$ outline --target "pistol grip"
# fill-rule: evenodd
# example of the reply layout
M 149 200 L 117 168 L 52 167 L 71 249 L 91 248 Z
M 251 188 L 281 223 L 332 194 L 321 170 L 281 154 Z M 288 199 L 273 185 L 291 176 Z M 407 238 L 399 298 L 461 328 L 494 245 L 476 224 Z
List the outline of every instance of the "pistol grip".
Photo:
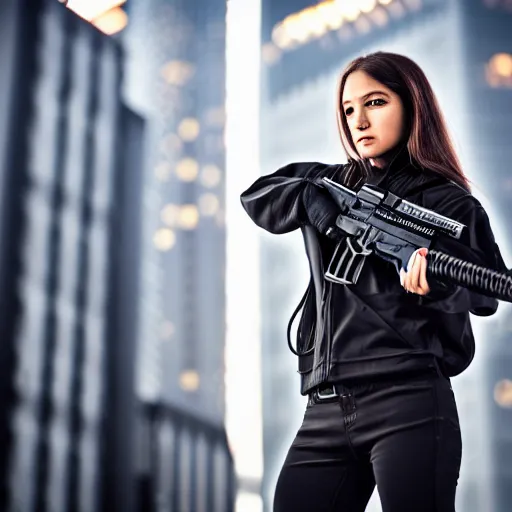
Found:
M 337 246 L 335 250 L 325 274 L 325 278 L 330 281 L 340 284 L 356 284 L 367 257 L 372 251 L 359 246 L 352 237 L 345 237 Z

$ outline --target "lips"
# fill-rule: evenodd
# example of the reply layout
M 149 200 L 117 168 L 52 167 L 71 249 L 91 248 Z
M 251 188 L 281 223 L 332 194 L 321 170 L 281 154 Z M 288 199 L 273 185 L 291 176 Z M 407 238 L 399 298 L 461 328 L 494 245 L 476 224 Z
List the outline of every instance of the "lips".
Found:
M 367 136 L 366 137 L 362 137 L 357 141 L 358 143 L 366 141 L 373 140 L 374 138 L 375 137 Z

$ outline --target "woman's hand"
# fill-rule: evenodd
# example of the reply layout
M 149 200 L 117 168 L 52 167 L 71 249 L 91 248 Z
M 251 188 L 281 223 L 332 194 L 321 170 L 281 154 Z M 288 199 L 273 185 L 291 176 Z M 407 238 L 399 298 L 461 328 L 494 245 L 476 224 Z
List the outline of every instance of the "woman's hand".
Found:
M 429 293 L 430 289 L 426 279 L 427 262 L 426 257 L 429 250 L 425 248 L 421 248 L 413 253 L 408 263 L 408 273 L 402 268 L 400 271 L 400 282 L 407 292 L 415 293 L 421 295 L 425 295 Z

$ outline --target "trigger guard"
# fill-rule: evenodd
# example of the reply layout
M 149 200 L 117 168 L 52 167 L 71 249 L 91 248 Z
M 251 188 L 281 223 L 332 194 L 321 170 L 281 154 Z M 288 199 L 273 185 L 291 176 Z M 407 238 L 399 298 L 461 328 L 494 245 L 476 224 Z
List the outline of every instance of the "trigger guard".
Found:
M 394 264 L 398 274 L 400 274 L 400 270 L 403 268 L 406 273 L 408 270 L 408 264 L 413 253 L 420 249 L 418 248 L 414 248 L 410 246 L 392 245 L 381 242 L 375 242 L 375 251 L 380 257 L 389 262 Z M 391 255 L 392 251 L 396 253 L 396 256 Z

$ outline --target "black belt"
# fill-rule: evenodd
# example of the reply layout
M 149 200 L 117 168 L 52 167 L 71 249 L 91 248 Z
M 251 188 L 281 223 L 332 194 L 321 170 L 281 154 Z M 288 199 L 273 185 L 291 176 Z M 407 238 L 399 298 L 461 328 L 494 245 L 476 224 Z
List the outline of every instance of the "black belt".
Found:
M 317 388 L 314 392 L 315 393 L 317 398 L 321 400 L 340 396 L 342 394 L 339 390 L 338 391 L 334 385 L 330 385 L 332 386 L 321 387 Z
M 387 383 L 391 384 L 396 383 L 410 382 L 438 377 L 446 378 L 435 368 L 429 368 L 418 372 L 417 370 L 413 373 L 396 375 L 394 377 L 390 375 L 381 376 L 359 380 L 346 381 L 338 384 L 321 384 L 309 393 L 309 399 L 319 401 L 342 397 L 350 392 L 351 388 L 370 383 Z
M 327 400 L 340 397 L 344 394 L 345 389 L 344 385 L 343 387 L 334 385 L 321 385 L 312 391 L 309 395 L 310 400 L 319 400 L 317 401 Z

